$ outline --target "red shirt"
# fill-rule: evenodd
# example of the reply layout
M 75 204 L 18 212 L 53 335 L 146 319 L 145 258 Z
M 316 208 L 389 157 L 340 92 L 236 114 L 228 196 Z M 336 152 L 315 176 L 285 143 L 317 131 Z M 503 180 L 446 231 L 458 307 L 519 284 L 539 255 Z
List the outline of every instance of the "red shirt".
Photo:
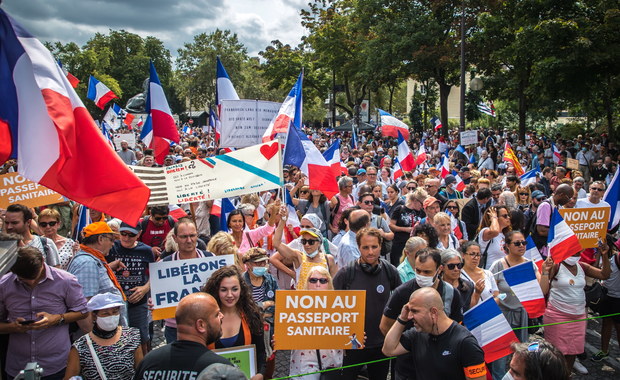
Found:
M 143 230 L 139 240 L 145 244 L 151 247 L 158 247 L 163 250 L 164 248 L 166 237 L 169 232 L 172 228 L 168 220 L 165 220 L 162 226 L 156 226 L 153 221 L 149 218 L 146 228 Z

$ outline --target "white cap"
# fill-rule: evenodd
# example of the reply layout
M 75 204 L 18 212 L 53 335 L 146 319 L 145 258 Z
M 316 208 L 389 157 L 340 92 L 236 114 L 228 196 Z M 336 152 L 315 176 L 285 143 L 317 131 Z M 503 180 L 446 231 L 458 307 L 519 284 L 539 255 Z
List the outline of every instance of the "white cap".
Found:
M 88 301 L 87 306 L 89 311 L 101 310 L 103 309 L 121 306 L 125 304 L 122 297 L 120 295 L 108 292 L 106 293 L 98 294 L 94 296 Z

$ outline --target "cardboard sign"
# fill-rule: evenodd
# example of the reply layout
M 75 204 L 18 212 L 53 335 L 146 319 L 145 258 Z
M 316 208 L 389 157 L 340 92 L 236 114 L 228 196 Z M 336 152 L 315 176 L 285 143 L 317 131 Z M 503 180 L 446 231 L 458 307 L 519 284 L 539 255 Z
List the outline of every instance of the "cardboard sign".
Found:
M 559 212 L 566 222 L 576 235 L 583 249 L 584 248 L 594 248 L 598 246 L 598 239 L 605 240 L 610 214 L 610 207 L 595 207 L 593 208 L 582 208 L 560 209 Z
M 255 345 L 245 345 L 243 346 L 238 346 L 229 348 L 217 349 L 211 350 L 215 353 L 229 360 L 234 365 L 242 371 L 248 379 L 256 374 L 256 350 Z
M 27 207 L 36 207 L 64 202 L 65 198 L 60 194 L 39 184 L 31 181 L 23 177 L 17 173 L 8 173 L 0 176 L 0 208 L 6 209 L 11 204 L 21 204 Z
M 471 145 L 476 145 L 478 142 L 478 131 L 476 130 L 467 130 L 469 131 L 464 131 L 460 132 L 460 143 L 462 146 Z
M 121 149 L 121 141 L 125 140 L 126 141 L 127 141 L 130 148 L 135 148 L 136 144 L 136 137 L 134 133 L 114 133 L 113 135 L 113 139 L 116 149 L 119 150 Z
M 151 289 L 151 295 L 154 306 L 152 314 L 154 320 L 169 318 L 174 318 L 176 307 L 181 299 L 189 294 L 199 292 L 201 288 L 212 273 L 221 268 L 230 265 L 234 265 L 234 255 L 217 256 L 184 260 L 162 261 L 149 264 L 149 268 Z
M 274 335 L 276 350 L 302 349 L 350 349 L 363 348 L 365 305 L 366 296 L 365 291 L 356 290 L 334 291 L 303 291 L 277 290 L 276 295 L 274 326 Z
M 221 100 L 221 138 L 220 147 L 229 147 L 241 148 L 261 144 L 263 135 L 270 123 L 277 115 L 282 104 L 268 101 L 252 100 Z
M 567 160 L 566 167 L 569 169 L 579 170 L 579 162 L 577 159 L 567 158 Z
M 282 157 L 278 141 L 273 141 L 234 151 L 227 154 L 184 162 L 162 168 L 155 168 L 151 170 L 135 166 L 129 167 L 151 190 L 151 198 L 148 204 L 178 204 L 198 202 L 236 196 L 268 190 L 276 189 L 282 186 Z

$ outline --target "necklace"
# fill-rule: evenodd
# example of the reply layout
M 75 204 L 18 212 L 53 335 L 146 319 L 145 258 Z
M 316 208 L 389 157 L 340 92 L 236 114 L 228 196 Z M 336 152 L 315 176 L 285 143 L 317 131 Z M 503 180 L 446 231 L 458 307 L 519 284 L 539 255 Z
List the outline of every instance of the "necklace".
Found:
M 106 331 L 99 328 L 97 324 L 94 324 L 92 331 L 94 335 L 102 339 L 109 339 L 115 336 L 117 332 L 118 328 L 115 329 L 111 331 Z

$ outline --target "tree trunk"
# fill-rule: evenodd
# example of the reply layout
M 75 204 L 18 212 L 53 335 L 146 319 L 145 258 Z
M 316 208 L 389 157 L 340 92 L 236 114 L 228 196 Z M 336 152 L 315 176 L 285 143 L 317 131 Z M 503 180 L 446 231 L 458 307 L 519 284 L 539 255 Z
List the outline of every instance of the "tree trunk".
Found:
M 441 83 L 438 82 L 439 86 L 440 94 L 440 117 L 442 125 L 442 133 L 446 138 L 448 135 L 448 98 L 451 90 L 451 86 L 443 82 Z
M 610 93 L 611 85 L 611 78 L 612 77 L 608 76 L 607 81 L 607 91 L 604 91 L 604 104 L 606 113 L 607 127 L 607 134 L 611 140 L 613 135 L 613 140 L 617 140 L 613 134 L 614 129 L 613 122 L 613 106 Z
M 519 120 L 518 124 L 519 130 L 518 129 L 519 139 L 525 143 L 526 124 L 527 108 L 528 107 L 527 102 L 526 93 L 525 95 L 526 81 L 522 79 L 519 83 L 518 96 L 519 96 L 518 113 Z

